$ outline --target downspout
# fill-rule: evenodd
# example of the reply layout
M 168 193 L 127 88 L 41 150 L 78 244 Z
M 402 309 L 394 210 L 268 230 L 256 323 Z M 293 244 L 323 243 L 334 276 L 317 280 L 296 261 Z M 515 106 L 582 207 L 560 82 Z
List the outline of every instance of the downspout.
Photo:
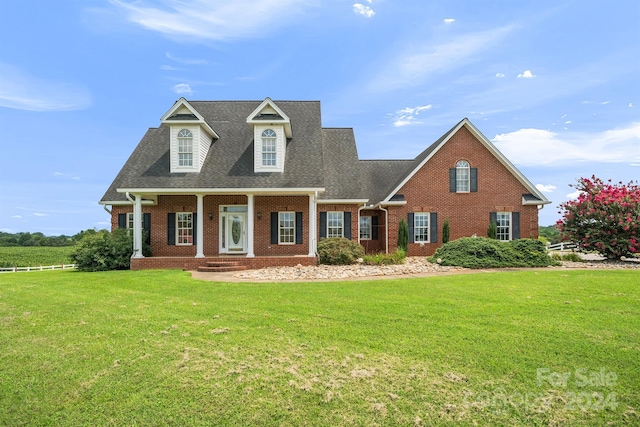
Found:
M 364 206 L 359 207 L 357 212 L 358 214 L 357 230 L 358 240 L 357 238 L 358 244 L 361 244 L 360 233 L 360 215 L 361 211 L 367 207 L 366 201 L 363 205 Z
M 108 213 L 111 215 L 112 211 L 107 208 L 107 205 L 103 205 L 103 209 Z
M 385 212 L 385 253 L 388 254 L 388 250 L 389 232 L 388 224 L 389 222 L 388 214 L 388 210 L 381 206 L 380 204 L 379 208 L 380 210 Z
M 130 193 L 128 192 L 126 192 L 125 195 L 128 200 L 131 201 L 132 204 L 135 204 L 135 200 L 131 198 Z

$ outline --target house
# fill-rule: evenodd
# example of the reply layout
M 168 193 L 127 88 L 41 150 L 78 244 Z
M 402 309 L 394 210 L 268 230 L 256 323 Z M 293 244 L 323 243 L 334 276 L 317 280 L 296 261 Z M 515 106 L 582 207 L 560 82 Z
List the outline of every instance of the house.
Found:
M 440 246 L 442 225 L 448 218 L 451 239 L 473 235 L 484 236 L 491 220 L 497 222 L 499 239 L 536 238 L 538 234 L 538 209 L 551 202 L 467 119 L 463 119 L 412 160 L 359 160 L 352 128 L 322 128 L 320 102 L 309 101 L 191 101 L 181 98 L 162 116 L 160 127 L 149 129 L 122 168 L 100 202 L 111 215 L 111 228 L 124 227 L 133 229 L 134 241 L 131 269 L 154 268 L 195 268 L 207 259 L 239 259 L 250 268 L 274 265 L 316 264 L 316 244 L 321 238 L 339 236 L 359 241 L 369 253 L 396 251 L 399 220 L 405 219 L 409 226 L 409 256 L 430 255 Z M 150 244 L 152 257 L 142 256 L 143 238 Z

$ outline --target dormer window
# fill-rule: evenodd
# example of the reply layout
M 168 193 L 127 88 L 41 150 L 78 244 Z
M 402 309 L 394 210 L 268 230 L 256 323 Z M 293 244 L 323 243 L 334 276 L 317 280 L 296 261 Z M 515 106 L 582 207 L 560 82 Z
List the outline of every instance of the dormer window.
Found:
M 271 129 L 266 129 L 262 134 L 262 166 L 276 166 L 277 140 L 276 132 Z
M 193 135 L 191 131 L 187 129 L 181 129 L 178 134 L 178 165 L 181 167 L 193 167 Z

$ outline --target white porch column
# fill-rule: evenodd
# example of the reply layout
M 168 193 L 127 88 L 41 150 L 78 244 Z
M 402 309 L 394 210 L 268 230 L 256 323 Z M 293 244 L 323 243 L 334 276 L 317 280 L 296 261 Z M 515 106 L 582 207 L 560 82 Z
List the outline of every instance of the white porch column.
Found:
M 196 235 L 197 243 L 197 251 L 196 258 L 204 258 L 205 256 L 203 252 L 204 221 L 203 194 L 197 194 L 197 231 Z
M 317 245 L 316 232 L 317 228 L 316 219 L 317 213 L 317 209 L 316 194 L 310 194 L 309 197 L 309 247 L 309 257 L 315 257 Z
M 133 258 L 144 258 L 142 251 L 142 241 L 143 243 L 142 234 L 142 198 L 140 194 L 132 196 L 136 198 L 135 199 L 133 214 L 133 252 L 134 250 Z
M 254 194 L 247 194 L 247 214 L 248 218 L 247 227 L 247 253 L 246 257 L 251 258 L 255 257 L 254 250 Z

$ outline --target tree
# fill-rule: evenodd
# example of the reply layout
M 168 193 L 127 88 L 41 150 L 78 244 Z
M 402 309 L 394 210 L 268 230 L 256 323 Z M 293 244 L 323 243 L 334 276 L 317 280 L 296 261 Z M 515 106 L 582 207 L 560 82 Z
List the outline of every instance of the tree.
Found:
M 579 178 L 577 185 L 571 185 L 579 191 L 578 199 L 568 201 L 560 204 L 562 219 L 556 223 L 563 236 L 563 239 L 575 241 L 583 250 L 595 251 L 608 258 L 618 258 L 640 252 L 640 196 L 640 187 L 635 183 L 624 184 L 620 182 L 612 185 L 611 180 L 604 182 L 600 179 L 593 176 L 589 178 Z
M 408 242 L 409 234 L 407 222 L 402 218 L 399 223 L 398 234 L 398 240 L 397 244 L 398 248 L 403 250 L 406 253 L 408 253 Z

